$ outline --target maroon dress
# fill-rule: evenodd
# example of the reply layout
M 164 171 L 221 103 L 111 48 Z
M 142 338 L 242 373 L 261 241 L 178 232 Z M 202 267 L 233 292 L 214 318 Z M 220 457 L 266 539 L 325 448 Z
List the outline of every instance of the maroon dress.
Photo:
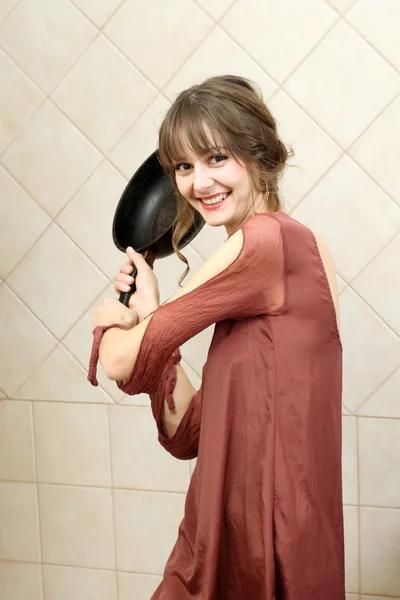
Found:
M 162 306 L 153 313 L 143 339 L 131 379 L 118 385 L 129 394 L 148 393 L 159 432 L 159 441 L 171 454 L 180 459 L 198 458 L 186 498 L 185 511 L 176 542 L 166 566 L 162 581 L 152 600 L 344 600 L 344 551 L 341 473 L 341 412 L 342 350 L 331 293 L 316 241 L 310 230 L 283 213 L 255 214 L 242 225 L 243 246 L 238 258 L 221 273 L 187 294 Z M 165 398 L 173 408 L 173 391 L 180 345 L 215 322 L 215 330 L 203 373 L 201 386 L 172 438 L 167 438 L 162 425 Z M 98 328 L 95 337 L 89 378 L 94 384 L 99 342 L 104 328 Z

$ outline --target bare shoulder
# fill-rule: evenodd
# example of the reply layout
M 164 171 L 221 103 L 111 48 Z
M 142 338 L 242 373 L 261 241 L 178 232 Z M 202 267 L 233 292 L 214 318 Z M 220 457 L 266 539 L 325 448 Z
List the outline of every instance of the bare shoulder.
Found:
M 231 265 L 238 257 L 241 252 L 243 245 L 243 233 L 240 228 L 224 242 L 211 256 L 193 276 L 186 285 L 167 301 L 168 303 L 192 291 L 221 273 Z
M 321 258 L 328 281 L 332 297 L 335 307 L 338 324 L 339 324 L 339 304 L 337 284 L 337 275 L 336 266 L 332 254 L 328 245 L 320 233 L 312 228 L 308 227 L 315 237 Z

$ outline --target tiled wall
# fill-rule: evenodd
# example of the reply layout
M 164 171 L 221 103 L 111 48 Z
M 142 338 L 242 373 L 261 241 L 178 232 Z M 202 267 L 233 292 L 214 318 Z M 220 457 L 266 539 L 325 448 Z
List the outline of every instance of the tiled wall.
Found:
M 112 245 L 110 230 L 114 207 L 128 179 L 155 146 L 157 125 L 177 91 L 214 73 L 240 73 L 258 82 L 278 122 L 284 140 L 294 146 L 296 156 L 282 183 L 287 208 L 296 218 L 319 229 L 333 250 L 339 273 L 344 364 L 343 447 L 347 590 L 353 600 L 400 598 L 400 165 L 400 89 L 399 0 L 133 0 L 0 0 L 0 221 L 0 398 L 0 572 L 2 600 L 148 600 L 158 581 L 177 531 L 192 465 L 174 460 L 158 446 L 147 397 L 124 398 L 103 375 L 99 389 L 86 383 L 92 307 L 112 291 L 110 283 L 124 257 Z M 209 330 L 184 345 L 184 359 L 196 387 L 210 336 Z M 195 270 L 224 237 L 222 232 L 207 229 L 186 252 Z M 173 292 L 184 266 L 172 257 L 156 265 L 164 300 Z

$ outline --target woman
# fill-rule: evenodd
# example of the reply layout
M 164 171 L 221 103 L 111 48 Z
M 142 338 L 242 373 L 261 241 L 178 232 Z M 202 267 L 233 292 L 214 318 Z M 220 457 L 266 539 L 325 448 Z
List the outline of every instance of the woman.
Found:
M 114 285 L 117 292 L 129 290 L 133 263 L 138 267 L 137 290 L 128 309 L 115 300 L 107 300 L 96 312 L 93 320 L 94 340 L 89 379 L 96 385 L 95 371 L 98 355 L 106 375 L 128 394 L 149 393 L 161 444 L 178 459 L 198 458 L 186 499 L 185 516 L 154 600 L 345 600 L 341 471 L 341 381 L 342 351 L 337 322 L 337 296 L 334 265 L 328 249 L 321 239 L 282 211 L 277 183 L 289 154 L 277 135 L 275 121 L 250 82 L 236 76 L 214 77 L 181 93 L 166 115 L 159 134 L 159 158 L 175 185 L 180 213 L 173 238 L 176 244 L 189 228 L 195 211 L 199 211 L 210 226 L 224 226 L 229 238 L 179 292 L 160 307 L 157 280 L 141 256 L 128 249 L 129 264 L 123 265 Z M 193 389 L 179 363 L 181 344 L 215 322 L 215 329 L 199 391 Z

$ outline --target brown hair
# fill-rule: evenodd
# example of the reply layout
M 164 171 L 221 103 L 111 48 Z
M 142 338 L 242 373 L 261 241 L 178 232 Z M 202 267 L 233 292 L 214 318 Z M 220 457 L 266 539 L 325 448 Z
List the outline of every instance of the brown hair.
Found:
M 184 139 L 196 155 L 203 156 L 218 148 L 226 148 L 234 159 L 246 163 L 254 188 L 258 192 L 265 191 L 268 184 L 269 194 L 266 204 L 268 211 L 274 212 L 282 209 L 282 201 L 279 194 L 278 182 L 283 173 L 288 157 L 293 153 L 288 151 L 278 136 L 276 122 L 263 100 L 260 92 L 246 79 L 237 76 L 225 75 L 210 78 L 181 92 L 166 114 L 159 132 L 159 158 L 166 172 L 172 180 L 177 199 L 177 218 L 174 226 L 173 239 L 173 246 L 178 257 L 188 266 L 179 283 L 180 284 L 189 271 L 188 260 L 179 252 L 179 243 L 194 223 L 195 210 L 178 191 L 175 180 L 175 166 L 184 154 Z M 212 140 L 207 132 L 211 132 Z

